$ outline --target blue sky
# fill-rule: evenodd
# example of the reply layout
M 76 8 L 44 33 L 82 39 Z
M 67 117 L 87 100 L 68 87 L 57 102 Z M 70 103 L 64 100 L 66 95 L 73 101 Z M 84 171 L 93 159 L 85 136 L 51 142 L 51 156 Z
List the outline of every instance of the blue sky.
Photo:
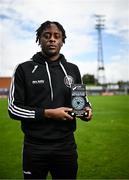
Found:
M 96 77 L 97 71 L 97 32 L 95 28 L 96 20 L 94 14 L 104 15 L 104 20 L 105 28 L 102 32 L 103 46 L 104 61 L 106 80 L 108 82 L 116 82 L 120 80 L 129 81 L 129 0 L 45 0 L 0 0 L 0 71 L 0 76 L 12 76 L 15 66 L 20 63 L 28 60 L 38 51 L 40 51 L 40 47 L 35 43 L 35 31 L 40 25 L 42 23 L 47 20 L 57 21 L 61 23 L 65 29 L 67 37 L 66 42 L 63 47 L 61 51 L 65 56 L 67 60 L 77 64 L 78 65 L 82 75 L 87 73 L 94 74 Z

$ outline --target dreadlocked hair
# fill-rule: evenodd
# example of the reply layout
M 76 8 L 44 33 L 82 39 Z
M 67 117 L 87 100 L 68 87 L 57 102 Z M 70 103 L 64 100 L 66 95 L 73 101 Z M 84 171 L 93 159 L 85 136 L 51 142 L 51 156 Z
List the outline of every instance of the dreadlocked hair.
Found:
M 39 45 L 40 43 L 40 38 L 41 34 L 43 31 L 44 30 L 52 24 L 55 24 L 62 33 L 62 39 L 63 43 L 65 43 L 66 35 L 65 31 L 62 25 L 59 23 L 55 21 L 47 21 L 43 23 L 42 23 L 38 29 L 35 31 L 37 32 L 36 35 L 36 44 L 38 42 Z

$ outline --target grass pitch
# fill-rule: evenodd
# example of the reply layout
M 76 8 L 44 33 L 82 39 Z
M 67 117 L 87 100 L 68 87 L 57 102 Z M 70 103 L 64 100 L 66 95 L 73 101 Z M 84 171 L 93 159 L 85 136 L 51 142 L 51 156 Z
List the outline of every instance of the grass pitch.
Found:
M 88 122 L 84 122 L 78 119 L 77 122 L 77 129 L 75 133 L 76 140 L 78 148 L 78 164 L 79 162 L 78 179 L 129 179 L 129 96 L 111 96 L 107 97 L 101 96 L 91 96 L 90 98 L 93 108 L 93 117 L 92 121 Z M 11 120 L 8 116 L 7 109 L 7 99 L 0 99 L 0 179 L 22 179 L 22 165 L 21 154 L 23 135 L 20 129 L 20 122 Z

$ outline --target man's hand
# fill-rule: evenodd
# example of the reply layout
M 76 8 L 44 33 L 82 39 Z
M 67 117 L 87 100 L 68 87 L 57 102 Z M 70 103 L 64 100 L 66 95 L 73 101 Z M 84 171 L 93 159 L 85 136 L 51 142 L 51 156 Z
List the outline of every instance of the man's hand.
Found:
M 59 107 L 61 108 L 49 109 L 45 109 L 44 112 L 44 116 L 47 118 L 57 119 L 68 120 L 74 120 L 72 119 L 74 118 L 67 113 L 72 112 L 72 108 L 64 107 Z
M 88 114 L 84 117 L 81 117 L 79 118 L 85 121 L 90 121 L 91 120 L 93 115 L 92 110 L 90 107 L 85 107 L 85 112 Z

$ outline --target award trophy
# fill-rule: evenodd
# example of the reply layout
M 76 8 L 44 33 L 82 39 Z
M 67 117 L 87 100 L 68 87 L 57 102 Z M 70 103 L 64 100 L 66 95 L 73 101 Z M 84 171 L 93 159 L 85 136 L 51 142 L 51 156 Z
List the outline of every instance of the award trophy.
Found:
M 87 114 L 84 109 L 86 105 L 86 89 L 84 84 L 72 84 L 71 87 L 71 103 L 73 110 L 71 114 L 71 115 L 75 117 L 79 117 L 83 116 L 83 117 L 85 116 L 86 118 Z

